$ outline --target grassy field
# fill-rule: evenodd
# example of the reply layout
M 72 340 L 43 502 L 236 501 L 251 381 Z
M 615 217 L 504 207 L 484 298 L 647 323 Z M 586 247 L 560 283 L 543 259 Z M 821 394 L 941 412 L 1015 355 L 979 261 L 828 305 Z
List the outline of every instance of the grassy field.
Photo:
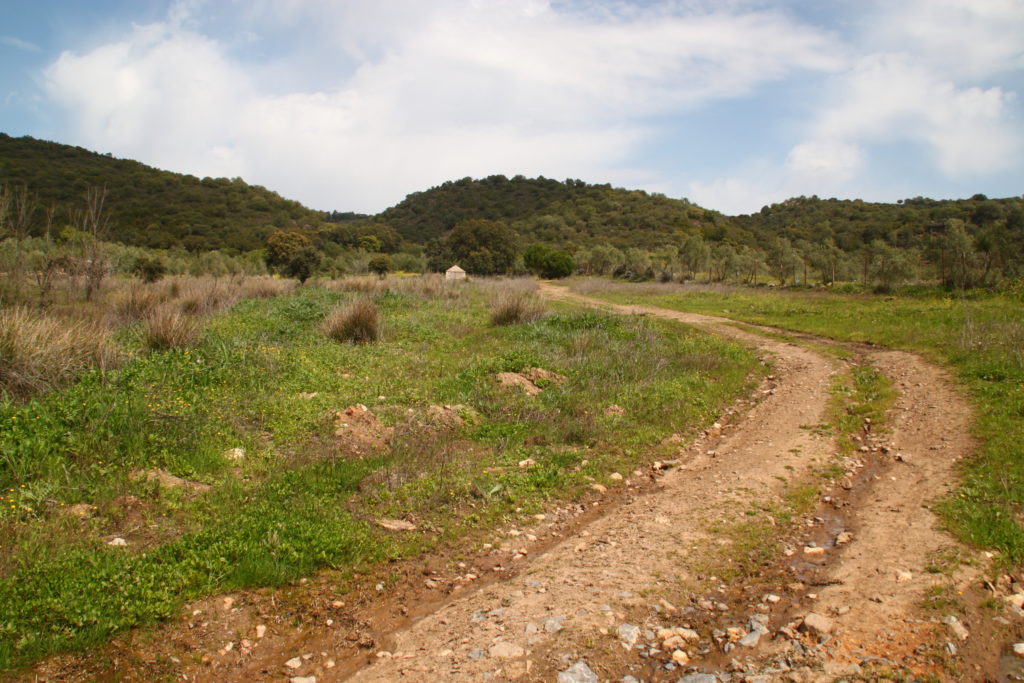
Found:
M 132 626 L 174 616 L 185 600 L 244 587 L 279 585 L 323 568 L 354 571 L 541 510 L 548 500 L 584 497 L 594 482 L 614 485 L 607 475 L 660 455 L 660 442 L 672 433 L 693 433 L 745 390 L 763 368 L 751 352 L 677 324 L 556 308 L 543 315 L 525 286 L 503 282 L 450 286 L 429 278 L 328 282 L 248 296 L 224 296 L 223 305 L 194 316 L 198 304 L 181 302 L 182 282 L 171 296 L 163 283 L 135 287 L 133 298 L 170 298 L 176 308 L 159 316 L 124 314 L 145 303 L 111 302 L 123 322 L 108 335 L 122 359 L 101 369 L 86 364 L 42 389 L 34 385 L 4 394 L 0 409 L 0 669 L 10 669 L 54 652 L 87 647 Z M 377 342 L 356 344 L 331 339 L 350 304 L 358 302 L 378 316 Z M 338 424 L 338 411 L 362 404 L 379 420 L 379 442 L 356 443 Z M 499 386 L 496 374 L 542 368 L 563 376 L 538 379 L 539 395 Z M 491 301 L 500 296 L 526 301 L 527 322 L 492 323 Z M 415 521 L 418 532 L 394 535 L 372 522 L 383 517 Z M 18 360 L 20 376 L 30 374 L 30 354 Z M 186 481 L 173 485 L 158 480 L 168 474 Z
M 849 341 L 866 342 L 919 352 L 952 369 L 975 404 L 974 429 L 982 444 L 973 458 L 963 464 L 961 487 L 937 507 L 949 528 L 963 540 L 980 547 L 998 549 L 1009 563 L 1024 563 L 1024 331 L 1024 298 L 1019 294 L 979 294 L 971 297 L 936 294 L 917 296 L 842 295 L 833 293 L 693 285 L 635 285 L 598 280 L 582 280 L 573 284 L 574 291 L 615 302 L 653 305 L 678 310 L 706 313 Z

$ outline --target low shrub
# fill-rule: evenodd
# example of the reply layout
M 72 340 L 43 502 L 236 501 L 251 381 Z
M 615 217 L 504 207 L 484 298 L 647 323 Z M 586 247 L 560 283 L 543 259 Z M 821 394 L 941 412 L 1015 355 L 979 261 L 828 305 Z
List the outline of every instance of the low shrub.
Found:
M 518 290 L 511 290 L 509 291 L 499 291 L 492 299 L 490 307 L 491 313 L 491 324 L 496 325 L 510 325 L 534 321 L 542 317 L 546 312 L 546 308 L 542 300 L 535 293 Z
M 368 343 L 377 341 L 380 337 L 380 321 L 378 307 L 374 302 L 367 299 L 359 299 L 346 306 L 337 307 L 326 316 L 321 328 L 322 332 L 327 336 L 339 342 Z
M 54 319 L 21 307 L 0 310 L 0 392 L 19 399 L 27 398 L 69 383 L 90 368 L 108 369 L 118 364 L 121 354 L 106 330 L 90 323 Z

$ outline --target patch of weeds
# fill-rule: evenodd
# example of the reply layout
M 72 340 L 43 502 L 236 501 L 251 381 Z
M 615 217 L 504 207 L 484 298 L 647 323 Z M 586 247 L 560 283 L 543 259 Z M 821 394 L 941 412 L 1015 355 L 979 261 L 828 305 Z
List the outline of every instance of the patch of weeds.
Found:
M 936 583 L 927 588 L 921 603 L 923 608 L 933 611 L 946 613 L 953 612 L 962 613 L 965 609 L 965 604 L 953 586 L 945 583 Z
M 954 545 L 940 550 L 930 554 L 924 567 L 924 571 L 931 574 L 942 574 L 950 576 L 961 567 L 965 560 L 962 550 Z

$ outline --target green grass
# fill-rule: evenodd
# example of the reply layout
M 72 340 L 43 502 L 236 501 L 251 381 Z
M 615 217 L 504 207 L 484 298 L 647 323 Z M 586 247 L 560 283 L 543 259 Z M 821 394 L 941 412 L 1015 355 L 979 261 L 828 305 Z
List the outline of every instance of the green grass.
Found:
M 1024 433 L 1024 301 L 1012 293 L 957 297 L 934 294 L 911 297 L 874 296 L 724 287 L 633 286 L 601 282 L 585 282 L 575 285 L 581 292 L 619 303 L 641 303 L 680 310 L 720 315 L 751 323 L 770 325 L 847 341 L 866 342 L 918 352 L 952 369 L 976 406 L 973 428 L 983 445 L 962 466 L 962 486 L 937 507 L 949 529 L 970 544 L 999 550 L 1008 562 L 1018 564 L 1024 561 Z
M 762 369 L 751 352 L 680 325 L 561 308 L 531 323 L 491 326 L 487 292 L 470 286 L 451 291 L 404 285 L 375 292 L 383 333 L 375 345 L 330 342 L 318 328 L 329 311 L 365 295 L 306 286 L 286 295 L 242 301 L 206 320 L 196 347 L 147 352 L 141 323 L 133 323 L 118 335 L 133 358 L 116 372 L 87 372 L 75 385 L 22 402 L 0 402 L 0 670 L 19 666 L 55 652 L 92 646 L 120 630 L 174 616 L 185 600 L 242 587 L 279 585 L 323 568 L 355 571 L 541 510 L 547 501 L 587 496 L 589 484 L 658 456 L 658 444 L 671 433 L 694 433 L 749 387 L 753 373 Z M 389 448 L 357 458 L 340 449 L 327 413 L 362 402 L 397 433 Z M 494 373 L 541 367 L 565 376 L 534 397 L 498 386 Z M 212 491 L 197 495 L 129 478 L 129 472 L 156 467 L 212 485 Z M 423 419 L 428 405 L 465 405 L 466 424 L 442 427 Z M 370 523 L 374 517 L 405 515 L 418 519 L 420 533 L 393 535 Z M 89 504 L 92 518 L 82 520 L 66 513 L 71 505 Z M 230 448 L 245 448 L 245 459 L 235 464 L 223 455 Z M 625 408 L 624 416 L 606 417 L 603 409 L 613 403 Z M 110 547 L 105 542 L 116 535 L 128 538 L 128 547 Z M 522 469 L 517 462 L 529 458 L 537 464 Z

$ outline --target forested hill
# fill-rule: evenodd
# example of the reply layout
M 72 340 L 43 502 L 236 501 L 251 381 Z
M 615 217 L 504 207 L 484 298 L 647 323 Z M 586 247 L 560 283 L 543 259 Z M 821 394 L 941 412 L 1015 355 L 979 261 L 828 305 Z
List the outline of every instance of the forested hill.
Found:
M 570 249 L 602 243 L 620 247 L 651 248 L 680 241 L 690 234 L 706 235 L 721 239 L 727 235 L 744 242 L 744 235 L 731 230 L 724 216 L 688 202 L 642 191 L 613 188 L 608 185 L 591 185 L 579 180 L 559 181 L 542 177 L 529 179 L 519 176 L 510 179 L 499 175 L 477 180 L 466 178 L 409 195 L 404 201 L 380 214 L 379 219 L 388 224 L 409 241 L 423 243 L 440 236 L 462 220 L 481 218 L 503 221 L 518 232 L 524 242 L 540 241 Z
M 894 247 L 928 247 L 935 239 L 944 235 L 951 220 L 962 222 L 969 233 L 973 234 L 983 249 L 990 242 L 1021 242 L 1024 237 L 1024 202 L 1019 198 L 990 199 L 978 193 L 969 199 L 951 200 L 935 200 L 920 197 L 902 200 L 896 203 L 874 203 L 857 200 L 821 199 L 817 197 L 797 197 L 763 208 L 759 213 L 731 217 L 729 222 L 761 241 L 780 236 L 795 242 L 802 240 L 818 243 L 831 238 L 844 251 L 854 251 L 879 239 Z
M 960 200 L 907 199 L 892 204 L 798 196 L 749 215 L 728 216 L 681 199 L 571 180 L 493 176 L 478 180 L 466 178 L 409 195 L 405 200 L 377 216 L 408 241 L 422 243 L 438 237 L 461 221 L 476 218 L 501 220 L 517 231 L 523 244 L 541 241 L 570 251 L 605 243 L 622 249 L 632 247 L 650 250 L 667 245 L 679 246 L 689 237 L 698 237 L 706 242 L 765 249 L 773 238 L 784 237 L 791 242 L 822 243 L 831 238 L 842 251 L 854 252 L 879 240 L 893 247 L 927 249 L 946 232 L 950 220 L 960 221 L 983 249 L 993 242 L 1013 250 L 1012 242 L 1024 243 L 1024 202 L 1020 198 L 990 199 L 982 195 Z
M 16 138 L 0 133 L 0 184 L 12 188 L 27 187 L 38 208 L 34 215 L 36 233 L 42 230 L 47 208 L 55 207 L 51 230 L 57 232 L 73 222 L 74 213 L 82 208 L 86 191 L 89 187 L 106 187 L 106 204 L 111 216 L 108 239 L 134 245 L 163 248 L 178 246 L 194 250 L 229 248 L 245 251 L 262 247 L 267 235 L 276 230 L 319 226 L 326 216 L 259 186 L 249 185 L 240 179 L 200 178 L 156 169 L 135 161 L 115 158 L 76 147 L 24 137 Z

